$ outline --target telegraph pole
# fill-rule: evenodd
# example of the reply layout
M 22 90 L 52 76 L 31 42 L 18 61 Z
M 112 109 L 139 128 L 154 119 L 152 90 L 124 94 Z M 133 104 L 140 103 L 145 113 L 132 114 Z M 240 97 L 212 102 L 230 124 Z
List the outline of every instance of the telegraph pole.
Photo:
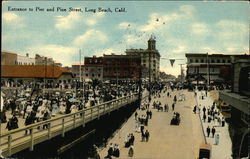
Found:
M 79 68 L 79 78 L 80 84 L 82 80 L 81 77 L 81 48 L 79 51 L 79 56 L 80 60 L 79 58 L 80 63 Z
M 185 65 L 183 64 L 178 64 L 180 65 L 181 73 L 181 81 L 183 82 L 184 75 L 182 65 Z

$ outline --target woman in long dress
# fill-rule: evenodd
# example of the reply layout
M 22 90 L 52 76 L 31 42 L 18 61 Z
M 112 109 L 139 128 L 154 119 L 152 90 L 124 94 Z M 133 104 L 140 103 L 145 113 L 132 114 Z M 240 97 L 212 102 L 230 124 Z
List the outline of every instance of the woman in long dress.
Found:
M 56 116 L 54 115 L 58 114 L 59 110 L 57 103 L 54 101 L 52 105 L 52 116 Z
M 128 154 L 129 157 L 133 157 L 134 153 L 134 150 L 132 144 L 129 149 Z

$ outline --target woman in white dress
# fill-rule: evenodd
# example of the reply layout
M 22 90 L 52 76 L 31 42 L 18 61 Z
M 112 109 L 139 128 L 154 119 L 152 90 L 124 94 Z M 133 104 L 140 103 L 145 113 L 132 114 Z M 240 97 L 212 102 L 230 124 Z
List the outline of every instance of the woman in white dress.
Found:
M 70 111 L 71 109 L 71 113 L 75 113 L 77 110 L 77 108 L 74 102 L 71 106 Z
M 56 101 L 53 101 L 52 108 L 52 116 L 54 116 L 59 113 L 59 109 L 57 104 Z

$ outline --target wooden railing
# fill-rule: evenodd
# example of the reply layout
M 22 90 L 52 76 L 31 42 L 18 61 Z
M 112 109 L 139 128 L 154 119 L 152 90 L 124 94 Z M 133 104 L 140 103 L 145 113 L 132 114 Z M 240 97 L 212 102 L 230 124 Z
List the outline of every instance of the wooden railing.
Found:
M 113 100 L 82 110 L 78 111 L 74 113 L 63 115 L 57 115 L 59 116 L 48 120 L 39 122 L 26 126 L 6 132 L 0 135 L 0 149 L 2 149 L 4 156 L 11 156 L 11 155 L 27 148 L 33 151 L 35 145 L 42 142 L 50 139 L 58 135 L 62 135 L 63 138 L 66 132 L 82 125 L 83 126 L 90 121 L 95 119 L 99 119 L 103 115 L 109 113 L 125 105 L 135 101 L 138 99 L 138 94 L 133 94 Z M 29 135 L 25 135 L 25 131 L 27 131 Z

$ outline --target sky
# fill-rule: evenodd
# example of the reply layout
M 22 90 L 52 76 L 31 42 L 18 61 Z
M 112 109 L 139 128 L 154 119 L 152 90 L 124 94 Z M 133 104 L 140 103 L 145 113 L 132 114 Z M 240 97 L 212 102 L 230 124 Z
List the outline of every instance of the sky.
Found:
M 32 58 L 37 54 L 51 57 L 65 66 L 70 66 L 74 63 L 79 62 L 79 51 L 81 48 L 81 56 L 100 56 L 111 53 L 120 54 L 125 54 L 126 49 L 134 48 L 135 49 L 147 49 L 147 41 L 153 34 L 156 38 L 156 48 L 159 52 L 162 58 L 160 61 L 160 70 L 176 76 L 180 73 L 180 64 L 186 64 L 185 53 L 245 53 L 249 53 L 249 3 L 241 1 L 221 2 L 199 1 L 177 1 L 173 2 L 169 1 L 124 1 L 120 2 L 112 1 L 42 1 L 38 2 L 28 1 L 12 1 L 6 2 L 2 2 L 2 50 L 15 52 L 21 55 L 28 53 Z M 98 12 L 99 7 L 106 9 L 110 8 L 111 12 Z M 169 58 L 178 59 L 171 68 Z M 28 11 L 13 11 L 12 8 L 26 8 Z M 114 8 L 125 8 L 126 12 L 116 12 Z M 71 11 L 70 8 L 81 9 L 81 12 Z M 91 12 L 86 12 L 85 10 L 97 9 L 95 13 Z M 54 6 L 54 11 L 46 11 L 53 8 Z M 60 8 L 59 12 L 56 8 Z

